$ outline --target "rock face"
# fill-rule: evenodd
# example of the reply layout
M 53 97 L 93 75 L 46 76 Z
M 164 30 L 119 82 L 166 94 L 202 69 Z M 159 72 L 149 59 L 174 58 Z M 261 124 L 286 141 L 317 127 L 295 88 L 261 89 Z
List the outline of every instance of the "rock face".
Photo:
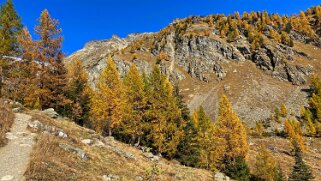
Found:
M 111 39 L 98 41 L 92 41 L 86 44 L 83 49 L 80 50 L 67 57 L 65 60 L 66 64 L 71 62 L 76 59 L 82 60 L 84 65 L 87 69 L 89 73 L 89 79 L 93 86 L 99 76 L 102 70 L 106 66 L 107 56 L 110 55 L 117 54 L 117 52 L 126 47 L 132 42 L 136 40 L 145 35 L 152 34 L 150 33 L 145 33 L 143 34 L 130 34 L 125 38 L 121 38 L 115 35 L 113 35 Z M 113 58 L 116 62 L 121 75 L 124 75 L 129 69 L 131 63 L 118 59 Z M 136 60 L 135 63 L 141 70 L 145 70 L 150 68 L 148 63 L 144 62 L 145 61 Z
M 226 40 L 219 37 L 213 32 L 208 36 L 202 36 L 198 35 L 192 36 L 185 36 L 173 31 L 164 35 L 158 39 L 155 39 L 155 33 L 133 34 L 125 38 L 120 38 L 114 35 L 110 40 L 93 41 L 86 44 L 83 49 L 78 51 L 66 58 L 67 64 L 73 60 L 78 59 L 83 60 L 85 66 L 89 72 L 90 80 L 93 86 L 99 76 L 101 71 L 106 65 L 106 57 L 109 55 L 113 56 L 121 76 L 123 77 L 129 69 L 130 65 L 134 63 L 138 67 L 140 71 L 150 72 L 152 66 L 152 62 L 136 58 L 129 60 L 122 57 L 120 52 L 129 47 L 132 43 L 136 43 L 143 40 L 148 41 L 150 38 L 154 44 L 154 48 L 142 47 L 138 50 L 138 54 L 151 54 L 156 57 L 163 51 L 167 56 L 165 61 L 160 60 L 159 64 L 163 73 L 170 75 L 172 79 L 179 80 L 185 79 L 184 73 L 188 73 L 192 77 L 207 82 L 211 80 L 211 75 L 215 75 L 214 79 L 222 80 L 226 76 L 227 72 L 221 65 L 229 61 L 236 62 L 241 62 L 247 60 L 254 62 L 258 68 L 278 79 L 289 81 L 296 85 L 300 85 L 306 83 L 307 77 L 312 71 L 311 67 L 307 67 L 291 63 L 293 56 L 297 54 L 292 48 L 282 45 L 273 43 L 268 44 L 257 50 L 251 50 L 249 43 L 244 36 L 241 35 L 238 40 L 232 43 L 227 43 Z

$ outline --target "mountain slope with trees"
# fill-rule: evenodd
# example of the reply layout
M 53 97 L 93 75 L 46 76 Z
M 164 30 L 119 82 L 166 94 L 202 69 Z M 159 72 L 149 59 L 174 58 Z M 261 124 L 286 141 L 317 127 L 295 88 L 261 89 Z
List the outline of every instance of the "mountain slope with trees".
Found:
M 311 165 L 311 159 L 307 164 L 303 157 L 311 158 L 311 152 L 315 154 L 314 159 L 321 159 L 317 146 L 313 149 L 310 145 L 319 139 L 321 131 L 321 81 L 319 77 L 320 63 L 318 56 L 320 52 L 319 21 L 321 9 L 319 6 L 289 17 L 263 12 L 244 13 L 241 17 L 237 12 L 232 15 L 211 15 L 204 17 L 191 17 L 175 21 L 158 33 L 133 34 L 124 39 L 114 37 L 108 41 L 89 43 L 90 51 L 85 48 L 66 58 L 62 51 L 62 30 L 59 26 L 59 21 L 51 17 L 47 9 L 42 11 L 35 27 L 36 38 L 32 37 L 27 28 L 21 28 L 20 18 L 15 11 L 11 0 L 8 0 L 0 9 L 0 35 L 4 50 L 1 55 L 1 99 L 10 100 L 19 106 L 14 112 L 24 111 L 43 121 L 35 120 L 27 125 L 40 136 L 34 151 L 34 157 L 26 174 L 29 179 L 56 179 L 59 170 L 66 171 L 66 177 L 71 180 L 80 179 L 88 180 L 88 176 L 74 170 L 87 168 L 92 163 L 95 169 L 101 170 L 106 166 L 95 162 L 111 155 L 107 152 L 87 154 L 92 149 L 82 150 L 79 138 L 83 136 L 81 143 L 90 145 L 94 142 L 126 158 L 135 160 L 135 156 L 113 145 L 115 138 L 133 150 L 141 149 L 146 157 L 155 162 L 144 176 L 138 176 L 144 180 L 164 179 L 157 166 L 160 159 L 176 160 L 184 165 L 209 170 L 204 172 L 206 179 L 221 172 L 235 180 L 296 180 L 299 175 L 302 181 L 320 177 L 319 166 Z M 276 159 L 270 151 L 296 160 L 284 170 L 280 170 L 284 159 Z M 79 124 L 64 129 L 55 121 L 42 116 L 49 113 L 52 118 L 62 117 L 70 124 Z M 50 157 L 68 158 L 67 152 L 72 152 L 79 157 L 71 163 L 55 162 Z M 286 150 L 279 150 L 280 145 L 273 147 L 273 140 L 290 143 Z M 115 179 L 116 175 L 105 175 L 106 179 Z M 194 176 L 188 176 L 188 180 L 194 180 Z M 41 150 L 50 146 L 52 150 Z M 37 153 L 47 153 L 46 157 Z M 168 174 L 172 179 L 175 174 Z M 254 163 L 252 155 L 256 155 Z M 51 151 L 57 150 L 57 155 Z

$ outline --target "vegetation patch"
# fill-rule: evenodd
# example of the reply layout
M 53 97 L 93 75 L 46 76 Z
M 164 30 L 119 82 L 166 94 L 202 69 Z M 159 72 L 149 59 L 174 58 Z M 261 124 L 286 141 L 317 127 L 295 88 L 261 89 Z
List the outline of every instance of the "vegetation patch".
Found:
M 3 102 L 5 101 L 0 101 L 0 146 L 4 145 L 7 142 L 6 137 L 6 133 L 11 130 L 10 129 L 13 123 L 14 119 L 14 115 L 10 107 Z

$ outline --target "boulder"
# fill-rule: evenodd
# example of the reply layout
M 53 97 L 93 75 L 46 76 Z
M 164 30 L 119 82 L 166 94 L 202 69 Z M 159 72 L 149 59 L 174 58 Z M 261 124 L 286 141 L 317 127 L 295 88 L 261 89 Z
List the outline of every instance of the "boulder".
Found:
M 230 181 L 230 178 L 224 174 L 220 172 L 216 172 L 214 177 L 215 179 L 213 180 L 218 181 Z
M 160 159 L 160 157 L 152 154 L 153 153 L 148 152 L 144 152 L 146 153 L 143 153 L 143 157 L 144 156 L 147 158 L 152 159 L 150 160 L 154 161 L 158 162 Z
M 1 181 L 10 181 L 14 179 L 15 178 L 11 175 L 5 175 L 7 176 L 3 176 L 1 179 Z
M 81 140 L 81 142 L 88 145 L 92 145 L 93 144 L 93 140 L 89 139 L 85 139 Z
M 37 131 L 41 131 L 43 127 L 43 124 L 37 120 L 34 121 L 29 123 L 28 122 L 28 127 L 29 127 Z
M 17 108 L 13 108 L 12 110 L 14 113 L 18 113 L 22 112 L 22 109 L 19 107 L 15 107 Z
M 136 176 L 135 179 L 135 181 L 143 181 L 145 179 L 141 176 Z
M 121 181 L 120 176 L 114 174 L 111 174 L 107 175 L 103 175 L 103 181 L 120 181 L 120 179 Z
M 42 113 L 43 113 L 51 118 L 54 118 L 55 119 L 59 117 L 59 115 L 53 108 L 49 108 L 42 111 Z
M 67 138 L 68 136 L 63 130 L 59 130 L 57 133 L 57 136 L 61 138 Z
M 71 152 L 75 154 L 80 158 L 83 160 L 85 160 L 85 161 L 89 159 L 89 158 L 85 151 L 79 148 L 72 146 L 68 144 L 64 144 L 60 143 L 59 146 L 60 147 L 66 151 L 67 151 Z

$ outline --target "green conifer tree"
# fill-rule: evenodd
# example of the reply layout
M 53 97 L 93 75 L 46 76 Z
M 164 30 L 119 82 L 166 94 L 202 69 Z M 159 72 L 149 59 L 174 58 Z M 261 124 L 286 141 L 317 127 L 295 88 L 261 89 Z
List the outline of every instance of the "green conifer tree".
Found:
M 314 177 L 309 166 L 307 165 L 306 164 L 303 159 L 303 154 L 301 150 L 299 145 L 294 140 L 293 144 L 295 153 L 295 164 L 289 177 L 289 181 L 309 181 L 314 179 Z
M 250 170 L 244 158 L 242 157 L 237 157 L 234 162 L 232 162 L 228 165 L 224 171 L 227 175 L 233 179 L 240 181 L 249 181 L 250 179 Z
M 7 0 L 5 4 L 1 6 L 0 11 L 0 78 L 1 76 L 0 83 L 0 97 L 4 95 L 3 90 L 6 85 L 4 85 L 4 80 L 6 80 L 10 78 L 15 71 L 16 67 L 11 63 L 13 63 L 12 59 L 5 57 L 6 56 L 17 56 L 20 54 L 19 51 L 17 38 L 22 29 L 21 19 L 15 10 L 12 0 Z M 14 81 L 10 81 L 8 82 L 12 82 Z
M 21 19 L 15 10 L 12 0 L 8 0 L 5 4 L 1 6 L 0 13 L 0 53 L 1 57 L 4 56 L 14 56 L 18 55 L 18 43 L 17 38 L 22 29 Z
M 68 82 L 67 86 L 68 92 L 68 97 L 72 102 L 71 106 L 72 106 L 70 111 L 68 114 L 76 123 L 83 126 L 84 125 L 89 126 L 89 112 L 90 96 L 92 93 L 92 91 L 89 85 L 88 79 L 88 75 L 83 65 L 81 60 L 78 59 L 74 61 L 68 66 Z

